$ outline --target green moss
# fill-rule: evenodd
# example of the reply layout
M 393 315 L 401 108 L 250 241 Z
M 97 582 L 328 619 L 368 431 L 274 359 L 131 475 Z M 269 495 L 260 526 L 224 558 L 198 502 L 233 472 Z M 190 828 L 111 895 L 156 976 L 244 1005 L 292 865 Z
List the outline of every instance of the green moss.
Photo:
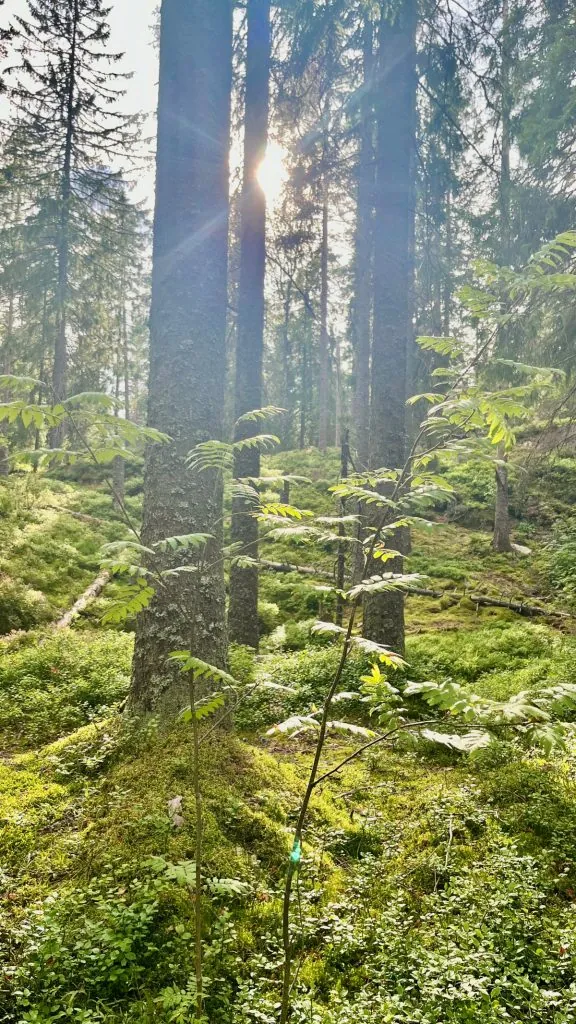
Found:
M 0 743 L 6 748 L 36 746 L 108 713 L 110 708 L 126 695 L 129 680 L 133 641 L 130 635 L 112 631 L 86 632 L 77 633 L 71 630 L 33 632 L 0 641 Z

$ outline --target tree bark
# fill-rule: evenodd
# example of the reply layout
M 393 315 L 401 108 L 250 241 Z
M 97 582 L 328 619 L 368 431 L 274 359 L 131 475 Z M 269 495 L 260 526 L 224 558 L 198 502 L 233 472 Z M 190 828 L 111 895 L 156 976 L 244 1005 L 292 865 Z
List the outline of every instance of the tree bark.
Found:
M 243 191 L 241 205 L 240 260 L 235 396 L 236 418 L 261 407 L 264 321 L 265 317 L 266 209 L 265 194 L 258 181 L 258 170 L 265 155 L 268 135 L 271 31 L 270 26 L 270 0 L 248 0 Z M 259 642 L 258 609 L 258 568 L 232 566 L 230 576 L 229 631 L 233 642 L 257 649 Z M 241 551 L 252 557 L 258 556 L 258 523 L 252 514 L 252 502 L 239 498 L 234 501 L 231 533 L 232 541 L 242 546 Z M 234 466 L 234 478 L 258 477 L 260 473 L 260 457 L 257 450 L 251 449 L 236 454 Z M 241 440 L 258 433 L 259 424 L 245 423 L 236 427 L 236 439 Z
M 500 237 L 502 252 L 502 260 L 506 266 L 511 262 L 511 172 L 510 161 L 511 139 L 511 117 L 512 109 L 510 75 L 510 17 L 509 0 L 502 0 L 501 73 L 501 105 L 502 127 L 499 201 L 500 219 Z M 496 468 L 496 499 L 494 523 L 493 546 L 497 552 L 505 553 L 511 551 L 509 508 L 508 472 L 506 465 L 502 464 Z M 500 345 L 506 346 L 506 328 L 503 328 Z M 505 453 L 501 450 L 500 455 L 504 463 Z
M 366 15 L 363 37 L 363 92 L 360 111 L 360 145 L 358 163 L 357 207 L 354 272 L 354 303 L 352 313 L 352 338 L 354 362 L 353 431 L 359 468 L 367 468 L 369 460 L 370 382 L 372 287 L 372 264 L 374 177 L 374 107 L 373 90 L 374 68 L 374 31 L 371 19 Z
M 411 303 L 414 273 L 412 244 L 414 216 L 412 178 L 414 165 L 416 81 L 416 44 L 417 0 L 403 0 L 395 15 L 388 15 L 388 6 L 382 3 L 379 33 L 379 86 L 376 99 L 377 141 L 376 157 L 373 344 L 371 377 L 370 464 L 372 469 L 401 467 L 405 458 L 407 356 L 413 328 Z M 404 649 L 404 602 L 401 593 L 375 595 L 364 603 L 364 635 L 401 653 Z M 402 572 L 402 560 L 387 564 L 387 571 Z M 400 538 L 392 538 L 392 545 L 400 549 Z M 382 571 L 376 562 L 371 572 Z
M 232 4 L 226 0 L 162 0 L 161 18 L 157 169 L 151 319 L 151 356 L 148 423 L 171 436 L 170 444 L 151 446 L 147 454 L 144 497 L 143 540 L 147 546 L 168 536 L 204 531 L 213 535 L 199 571 L 168 577 L 138 622 L 130 704 L 135 711 L 149 711 L 160 704 L 169 707 L 187 700 L 185 676 L 166 662 L 171 651 L 189 648 L 191 634 L 195 635 L 194 655 L 219 666 L 225 663 L 226 645 L 224 577 L 222 563 L 222 482 L 209 472 L 192 473 L 186 466 L 186 456 L 198 442 L 222 438 L 226 358 L 227 258 L 228 245 L 230 110 L 232 63 Z M 159 564 L 165 569 L 195 561 L 193 555 L 175 554 L 164 556 Z
M 321 279 L 320 312 L 320 362 L 319 385 L 319 447 L 322 452 L 326 451 L 328 444 L 329 406 L 330 378 L 329 347 L 328 312 L 329 286 L 328 274 L 329 258 L 329 214 L 326 190 L 325 174 L 323 180 L 322 227 L 320 261 Z
M 508 471 L 505 452 L 500 451 L 501 462 L 497 467 L 495 472 L 496 480 L 496 496 L 493 541 L 493 547 L 495 551 L 502 553 L 510 552 L 512 548 L 509 509 Z
M 120 401 L 121 381 L 123 392 L 123 408 L 124 416 L 127 422 L 130 418 L 130 387 L 127 319 L 126 276 L 124 266 L 121 273 L 120 296 L 120 304 L 118 314 L 119 341 L 116 362 L 116 416 L 120 411 Z M 123 458 L 118 457 L 114 460 L 113 469 L 114 500 L 117 507 L 122 507 L 125 497 L 125 462 Z M 124 228 L 123 220 L 120 226 Z

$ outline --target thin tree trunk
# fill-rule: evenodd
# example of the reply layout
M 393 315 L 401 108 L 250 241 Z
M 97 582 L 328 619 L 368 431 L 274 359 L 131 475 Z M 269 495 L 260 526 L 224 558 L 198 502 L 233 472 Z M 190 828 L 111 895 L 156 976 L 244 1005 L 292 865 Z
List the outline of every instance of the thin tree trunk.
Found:
M 336 584 L 339 591 L 344 591 L 346 579 L 346 548 L 343 542 L 338 545 L 337 566 L 337 575 Z M 343 481 L 348 478 L 349 470 L 349 434 L 346 430 L 342 438 L 341 449 L 341 456 L 340 479 Z M 342 626 L 344 618 L 344 600 L 340 593 L 337 595 L 336 616 L 336 624 Z M 346 500 L 341 498 L 339 513 L 342 518 L 346 515 Z M 346 537 L 346 530 L 344 524 L 340 524 L 338 531 L 340 537 Z
M 116 415 L 119 416 L 120 396 L 120 383 L 122 378 L 124 415 L 126 420 L 130 420 L 130 399 L 129 366 L 126 307 L 126 281 L 124 271 L 121 276 L 120 295 L 119 324 L 119 343 L 116 364 Z M 115 457 L 113 468 L 114 501 L 117 507 L 123 507 L 125 496 L 125 462 L 123 458 Z
M 382 4 L 379 34 L 379 88 L 376 102 L 377 138 L 375 210 L 374 309 L 370 435 L 371 469 L 401 467 L 405 458 L 407 354 L 412 333 L 411 302 L 414 272 L 412 244 L 414 212 L 412 179 L 415 138 L 416 52 L 415 42 L 417 17 L 417 0 L 404 0 L 392 21 L 388 20 L 387 5 Z M 401 593 L 375 595 L 364 603 L 364 635 L 401 653 L 404 649 L 404 603 Z M 388 571 L 402 572 L 402 559 L 387 564 Z M 392 538 L 391 545 L 400 549 L 401 538 Z M 377 562 L 371 571 L 382 572 Z
M 499 453 L 501 460 L 495 471 L 496 481 L 496 494 L 493 541 L 493 547 L 495 551 L 503 553 L 512 551 L 509 506 L 508 469 L 506 461 L 506 454 L 502 448 Z
M 325 451 L 328 445 L 329 401 L 330 382 L 329 363 L 328 299 L 329 293 L 328 267 L 329 263 L 329 213 L 326 192 L 326 183 L 323 179 L 324 198 L 322 206 L 322 230 L 320 259 L 321 273 L 320 320 L 320 361 L 319 384 L 319 447 L 321 451 Z
M 14 326 L 16 297 L 12 269 L 8 274 L 8 303 L 5 334 L 0 361 L 0 372 L 8 375 L 13 372 L 12 360 L 14 355 Z M 10 453 L 7 436 L 0 430 L 0 477 L 7 477 L 10 473 Z M 18 187 L 16 194 L 13 221 L 13 226 L 19 227 L 21 211 L 21 192 Z M 12 235 L 11 256 L 13 262 L 16 258 L 17 253 L 14 235 Z M 10 400 L 11 396 L 9 389 L 1 396 L 4 401 Z
M 352 315 L 352 337 L 354 361 L 353 430 L 359 468 L 367 468 L 369 460 L 370 383 L 372 289 L 373 217 L 374 187 L 374 29 L 370 17 L 366 14 L 363 37 L 363 92 L 360 114 L 360 147 L 358 161 L 357 215 L 356 226 L 354 276 L 354 301 Z
M 10 283 L 6 324 L 6 333 L 3 348 L 1 370 L 2 374 L 10 374 L 12 371 L 11 360 L 13 337 L 14 315 L 14 289 L 12 283 Z M 4 433 L 0 432 L 0 477 L 5 477 L 9 476 L 10 470 L 10 453 L 7 439 Z M 6 391 L 0 396 L 4 401 L 9 400 L 10 396 Z
M 120 456 L 116 456 L 113 462 L 113 497 L 114 505 L 118 508 L 122 508 L 124 503 L 125 493 L 125 480 L 124 459 Z M 114 413 L 116 419 L 120 419 L 120 344 L 117 349 L 115 372 L 115 399 L 116 403 Z
M 512 111 L 510 77 L 510 17 L 509 0 L 502 0 L 501 74 L 501 103 L 502 125 L 500 183 L 499 201 L 500 215 L 500 233 L 503 264 L 508 265 L 511 259 L 511 177 L 510 160 L 511 138 L 511 115 Z M 493 546 L 496 551 L 504 553 L 511 550 L 509 507 L 509 490 L 508 471 L 505 463 L 505 454 L 502 449 L 499 454 L 502 461 L 495 471 L 496 479 L 496 499 L 494 523 Z M 501 345 L 505 346 L 506 328 L 500 341 Z
M 452 195 L 450 187 L 446 195 L 445 215 L 446 225 L 445 248 L 445 263 L 443 289 L 443 306 L 442 329 L 444 337 L 449 337 L 451 329 L 452 293 L 452 275 L 453 241 L 452 206 Z
M 228 238 L 230 114 L 232 63 L 232 3 L 209 0 L 162 0 L 161 19 L 157 168 L 151 323 L 151 357 L 148 423 L 171 436 L 169 444 L 151 446 L 147 454 L 142 539 L 147 546 L 169 536 L 200 532 L 213 536 L 200 567 L 193 554 L 170 553 L 156 563 L 165 570 L 187 563 L 198 570 L 169 577 L 138 621 L 130 703 L 133 710 L 146 711 L 160 705 L 171 707 L 186 702 L 186 680 L 181 672 L 166 661 L 170 652 L 189 648 L 191 631 L 195 636 L 194 655 L 215 665 L 224 665 L 226 653 L 225 600 L 221 527 L 223 492 L 220 477 L 209 472 L 191 472 L 186 463 L 188 454 L 199 442 L 222 438 L 226 361 L 227 265 Z
M 271 31 L 270 26 L 270 0 L 248 0 L 247 17 L 246 95 L 245 112 L 244 167 L 240 240 L 240 269 L 236 363 L 236 418 L 262 406 L 262 374 L 265 307 L 264 296 L 266 252 L 266 201 L 264 192 L 258 181 L 258 171 L 266 151 L 268 132 Z M 229 630 L 231 641 L 257 649 L 259 641 L 258 610 L 258 568 L 233 565 L 230 572 Z M 254 558 L 258 556 L 258 523 L 250 500 L 239 498 L 234 500 L 231 534 L 233 543 L 240 544 L 240 551 Z M 258 477 L 260 473 L 260 457 L 256 448 L 237 453 L 234 465 L 234 478 Z M 243 423 L 237 426 L 236 441 L 248 438 L 258 432 L 258 424 Z
M 335 374 L 336 378 L 335 397 L 335 414 L 334 437 L 334 447 L 341 448 L 343 424 L 344 410 L 342 379 L 342 363 L 339 337 L 332 338 L 333 344 Z
M 299 433 L 299 447 L 302 451 L 306 446 L 306 418 L 307 396 L 307 359 L 306 346 L 303 340 L 300 346 L 300 400 Z
M 60 402 L 66 398 L 67 392 L 68 362 L 67 339 L 69 283 L 70 241 L 70 208 L 72 193 L 72 156 L 76 113 L 75 102 L 77 63 L 77 36 L 79 17 L 79 0 L 74 0 L 72 13 L 73 23 L 73 33 L 68 73 L 69 77 L 66 110 L 66 131 L 61 180 L 60 215 L 57 250 L 58 281 L 57 288 L 57 324 L 52 381 L 53 397 L 56 402 Z M 48 443 L 51 448 L 58 448 L 62 446 L 65 433 L 64 421 L 59 426 L 52 428 L 49 433 Z

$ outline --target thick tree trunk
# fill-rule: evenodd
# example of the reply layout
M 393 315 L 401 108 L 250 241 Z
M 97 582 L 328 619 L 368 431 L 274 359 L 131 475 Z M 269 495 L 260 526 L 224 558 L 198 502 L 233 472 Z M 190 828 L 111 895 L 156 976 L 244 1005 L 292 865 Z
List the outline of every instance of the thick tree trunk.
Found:
M 374 178 L 374 105 L 373 90 L 374 68 L 374 33 L 372 21 L 366 16 L 363 39 L 363 92 L 360 114 L 360 145 L 358 161 L 357 212 L 354 275 L 354 303 L 352 313 L 352 336 L 354 363 L 353 421 L 353 436 L 356 448 L 359 468 L 367 468 L 369 460 L 370 379 L 372 290 L 372 265 Z
M 393 20 L 388 20 L 387 5 L 382 4 L 379 37 L 379 86 L 376 98 L 377 137 L 375 208 L 374 295 L 374 315 L 371 383 L 370 460 L 371 468 L 399 468 L 405 459 L 407 353 L 413 329 L 411 304 L 414 272 L 412 247 L 414 212 L 412 180 L 415 137 L 416 47 L 417 0 L 403 0 Z M 401 594 L 381 594 L 365 602 L 364 615 L 364 635 L 401 653 L 404 648 L 404 602 Z M 402 560 L 387 564 L 387 571 L 402 571 Z M 376 563 L 371 571 L 380 572 L 382 567 Z M 399 548 L 400 537 L 391 542 Z
M 213 537 L 199 570 L 166 578 L 151 605 L 138 621 L 131 696 L 131 708 L 142 711 L 187 700 L 187 680 L 166 662 L 171 651 L 193 647 L 195 655 L 215 665 L 224 665 L 226 649 L 224 574 L 222 564 L 222 484 L 209 472 L 192 473 L 186 466 L 186 456 L 198 442 L 222 438 L 226 356 L 227 262 L 228 237 L 230 109 L 232 53 L 232 4 L 225 0 L 162 0 L 161 20 L 157 171 L 151 321 L 151 359 L 148 421 L 172 437 L 170 444 L 151 446 L 147 455 L 144 502 L 143 539 L 147 546 L 165 537 L 196 532 L 209 532 Z M 196 561 L 192 555 L 173 554 L 162 559 L 163 569 Z
M 322 208 L 322 229 L 320 258 L 321 278 L 320 312 L 319 397 L 319 447 L 321 451 L 325 451 L 328 445 L 329 404 L 330 382 L 329 346 L 328 313 L 329 285 L 328 275 L 329 259 L 329 214 L 327 198 L 325 193 Z M 323 189 L 326 194 L 326 182 L 323 180 Z
M 236 418 L 262 406 L 262 379 L 266 245 L 266 199 L 257 177 L 260 165 L 265 156 L 268 133 L 270 56 L 270 0 L 248 0 L 244 164 L 240 242 L 240 279 L 239 283 L 235 402 Z M 259 641 L 258 612 L 258 568 L 233 566 L 230 573 L 229 629 L 231 641 L 257 649 Z M 231 533 L 233 542 L 241 545 L 241 551 L 254 558 L 258 556 L 258 523 L 254 516 L 251 502 L 241 498 L 234 501 Z M 238 454 L 235 459 L 234 478 L 258 477 L 260 472 L 260 458 L 257 450 L 251 449 Z M 258 424 L 244 423 L 237 426 L 236 439 L 240 440 L 258 433 Z

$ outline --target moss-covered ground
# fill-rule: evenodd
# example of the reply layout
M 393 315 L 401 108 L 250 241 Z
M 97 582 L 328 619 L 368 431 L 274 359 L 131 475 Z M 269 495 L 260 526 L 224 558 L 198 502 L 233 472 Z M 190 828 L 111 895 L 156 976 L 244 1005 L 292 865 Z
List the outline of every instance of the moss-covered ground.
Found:
M 0 647 L 0 1019 L 9 1022 L 185 1022 L 193 1020 L 193 902 L 185 879 L 196 848 L 190 731 L 184 723 L 130 722 L 121 710 L 130 668 L 132 634 L 98 626 L 98 604 L 71 629 L 55 633 L 49 623 L 73 602 L 97 572 L 101 543 L 123 535 L 105 492 L 97 485 L 20 478 L 0 485 L 0 607 L 8 608 Z M 546 759 L 504 739 L 470 756 L 409 745 L 376 749 L 329 780 L 315 794 L 293 909 L 298 975 L 293 1014 L 295 1024 L 497 1024 L 572 1024 L 576 1019 L 576 755 L 569 751 Z M 251 680 L 255 674 L 290 688 L 247 699 L 234 732 L 208 732 L 202 744 L 200 769 L 205 815 L 205 951 L 209 1024 L 272 1024 L 276 1021 L 280 964 L 280 900 L 295 816 L 310 763 L 311 740 L 266 734 L 271 721 L 319 703 L 333 673 L 338 651 L 310 634 L 307 621 L 329 610 L 303 577 L 264 575 L 262 616 L 269 634 L 256 666 L 242 650 L 233 655 L 235 673 Z M 439 599 L 412 597 L 407 601 L 409 675 L 417 679 L 450 677 L 496 700 L 549 682 L 576 681 L 576 642 L 568 621 L 526 620 L 505 609 L 476 608 L 465 592 L 545 601 L 558 609 L 572 607 L 565 548 L 542 517 L 517 519 L 517 539 L 534 547 L 532 556 L 495 556 L 486 530 L 467 524 L 445 508 L 433 526 L 415 532 L 409 568 L 429 577 L 424 585 L 463 593 Z M 334 508 L 327 488 L 337 472 L 337 453 L 324 460 L 314 452 L 273 456 L 270 467 L 308 476 L 313 483 L 293 487 L 292 502 L 323 513 Z M 269 542 L 263 557 L 303 564 L 319 561 L 308 545 Z M 323 760 L 328 768 L 353 749 L 349 738 L 331 738 Z M 366 663 L 359 655 L 350 664 L 342 687 L 352 690 Z M 562 487 L 574 486 L 576 469 L 562 466 Z M 564 584 L 552 585 L 560 554 Z M 333 554 L 322 552 L 323 565 L 331 568 Z

